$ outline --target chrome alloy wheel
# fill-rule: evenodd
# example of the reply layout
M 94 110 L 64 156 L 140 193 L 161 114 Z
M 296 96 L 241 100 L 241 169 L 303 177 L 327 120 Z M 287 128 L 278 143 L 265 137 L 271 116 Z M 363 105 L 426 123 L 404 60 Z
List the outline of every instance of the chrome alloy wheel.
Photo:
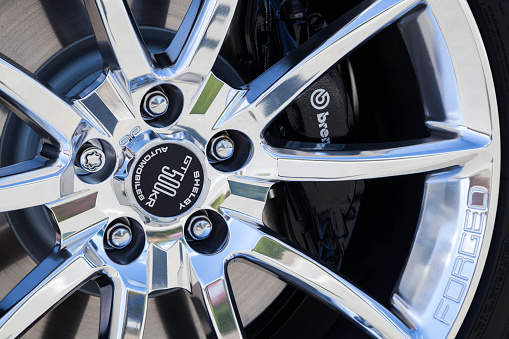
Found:
M 0 60 L 0 90 L 3 103 L 42 137 L 41 153 L 33 160 L 0 168 L 1 210 L 10 211 L 45 205 L 56 222 L 57 242 L 54 251 L 0 300 L 0 337 L 17 337 L 71 293 L 93 279 L 101 286 L 101 311 L 99 331 L 101 337 L 141 337 L 144 333 L 149 293 L 181 289 L 202 297 L 212 326 L 218 337 L 242 337 L 243 330 L 226 271 L 228 263 L 242 258 L 273 273 L 334 308 L 374 337 L 406 338 L 411 337 L 443 338 L 456 336 L 478 285 L 493 230 L 500 172 L 500 140 L 494 88 L 485 51 L 470 10 L 464 1 L 377 0 L 361 3 L 244 88 L 233 88 L 211 73 L 238 4 L 233 0 L 193 0 L 180 28 L 168 49 L 156 56 L 148 52 L 128 9 L 121 0 L 86 0 L 86 7 L 105 65 L 105 71 L 83 97 L 67 103 L 7 58 Z M 389 309 L 263 225 L 263 213 L 270 186 L 279 181 L 326 181 L 374 178 L 428 172 L 419 223 L 407 263 L 392 297 L 393 309 Z M 395 143 L 379 149 L 376 144 L 340 149 L 334 145 L 307 148 L 297 142 L 284 148 L 272 145 L 264 139 L 264 130 L 277 114 L 332 66 L 392 22 L 398 25 L 414 66 L 430 132 L 427 138 Z M 209 156 L 210 142 L 224 133 L 239 133 L 241 141 L 233 140 L 232 166 L 220 169 Z M 168 87 L 168 112 L 175 115 L 169 120 L 151 120 L 141 111 L 151 90 Z M 201 211 L 208 211 L 212 226 L 209 238 L 199 241 L 187 236 L 188 224 Z M 80 154 L 91 146 L 100 147 L 106 161 L 96 173 L 82 173 Z M 132 251 L 108 248 L 107 234 L 120 219 L 125 227 L 119 238 L 129 234 Z M 167 209 L 158 208 L 158 200 L 166 198 Z M 214 236 L 212 247 L 204 245 Z

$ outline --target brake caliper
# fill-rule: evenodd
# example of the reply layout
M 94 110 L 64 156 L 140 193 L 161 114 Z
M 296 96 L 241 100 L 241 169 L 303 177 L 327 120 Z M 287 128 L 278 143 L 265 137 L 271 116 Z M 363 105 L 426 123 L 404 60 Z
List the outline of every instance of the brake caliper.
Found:
M 305 91 L 298 96 L 285 110 L 280 116 L 287 117 L 280 122 L 278 137 L 285 139 L 307 141 L 325 144 L 332 143 L 344 143 L 352 140 L 354 120 L 352 107 L 338 66 L 333 66 L 328 72 L 323 75 Z M 320 14 L 311 8 L 306 0 L 260 0 L 253 3 L 253 17 L 251 22 L 250 39 L 257 67 L 260 73 L 265 71 L 277 62 L 326 26 L 326 23 Z
M 330 268 L 337 271 L 340 266 L 357 218 L 364 186 L 363 181 L 343 181 L 339 182 L 283 182 L 275 185 L 272 189 L 268 203 L 266 224 L 300 245 L 328 264 Z M 276 138 L 293 141 L 303 141 L 318 144 L 343 143 L 355 141 L 353 111 L 339 65 L 334 65 L 288 105 L 268 130 L 270 135 Z M 255 0 L 253 4 L 253 16 L 249 38 L 257 69 L 260 74 L 319 32 L 326 24 L 321 15 L 310 6 L 306 0 Z
M 305 140 L 320 143 L 339 143 L 351 140 L 354 120 L 352 110 L 342 78 L 338 69 L 334 66 L 330 71 L 321 77 L 304 92 L 297 97 L 285 110 L 292 130 Z

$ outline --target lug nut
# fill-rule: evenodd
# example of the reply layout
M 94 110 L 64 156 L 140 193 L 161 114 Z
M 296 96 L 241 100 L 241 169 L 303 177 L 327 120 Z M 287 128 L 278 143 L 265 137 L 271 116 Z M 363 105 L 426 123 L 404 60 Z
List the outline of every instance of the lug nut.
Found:
M 103 167 L 105 163 L 105 155 L 103 151 L 99 148 L 95 147 L 90 147 L 83 151 L 80 157 L 80 164 L 81 168 L 88 172 L 96 172 L 100 171 Z
M 117 249 L 122 249 L 126 247 L 131 242 L 132 238 L 132 234 L 131 229 L 127 226 L 121 223 L 117 223 L 108 230 L 106 235 L 107 237 L 107 242 L 112 248 Z
M 212 230 L 212 223 L 207 217 L 203 216 L 197 216 L 192 218 L 189 224 L 188 231 L 191 237 L 195 240 L 203 240 L 207 238 L 210 234 Z
M 169 105 L 169 101 L 167 97 L 163 92 L 159 90 L 154 91 L 150 92 L 146 95 L 144 102 L 144 108 L 146 115 L 150 118 L 156 118 L 164 114 L 168 109 Z
M 211 156 L 218 161 L 223 161 L 229 159 L 233 155 L 234 151 L 234 144 L 232 140 L 226 135 L 222 135 L 213 139 L 211 142 Z

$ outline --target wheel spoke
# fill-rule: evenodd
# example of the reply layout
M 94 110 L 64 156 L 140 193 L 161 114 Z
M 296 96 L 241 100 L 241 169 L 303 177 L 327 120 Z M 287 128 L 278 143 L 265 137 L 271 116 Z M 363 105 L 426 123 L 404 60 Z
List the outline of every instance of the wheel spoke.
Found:
M 273 183 L 266 181 L 249 180 L 241 177 L 231 177 L 227 180 L 229 181 L 231 195 L 220 205 L 222 210 L 228 211 L 228 214 L 235 215 L 235 217 L 255 224 L 263 225 L 262 217 L 268 193 Z
M 83 191 L 64 198 L 46 205 L 53 213 L 54 217 L 57 222 L 60 235 L 60 241 L 62 249 L 76 242 L 76 237 L 90 237 L 92 231 L 92 235 L 96 232 L 97 226 L 107 220 L 106 214 L 96 207 L 98 193 L 94 191 Z
M 121 0 L 86 0 L 85 3 L 95 36 L 106 66 L 115 71 L 120 70 L 124 76 L 124 79 L 127 85 L 136 79 L 153 73 L 152 60 L 150 55 L 146 48 L 133 17 L 125 1 Z
M 223 262 L 223 267 L 232 258 L 241 257 L 261 266 L 338 310 L 373 336 L 378 337 L 403 338 L 414 337 L 414 333 L 390 312 L 355 286 L 340 276 L 332 272 L 286 242 L 268 234 L 273 232 L 262 226 L 255 226 L 233 218 L 229 224 L 230 235 L 228 243 L 223 251 L 215 256 L 215 259 L 208 259 L 209 269 L 212 262 Z M 203 274 L 212 277 L 213 273 L 209 272 Z M 207 262 L 201 261 L 202 266 Z
M 262 237 L 252 250 L 243 255 L 247 259 L 265 268 L 340 311 L 351 320 L 373 336 L 381 338 L 407 338 L 416 336 L 412 330 L 407 327 L 391 313 L 381 305 L 348 281 L 327 269 L 312 259 L 283 242 L 271 237 Z
M 134 118 L 133 112 L 138 111 L 133 106 L 130 98 L 130 94 L 126 92 L 124 86 L 116 80 L 113 72 L 108 72 L 104 76 L 102 83 L 91 93 L 79 100 L 74 101 L 75 107 L 80 111 L 90 124 L 103 134 L 109 136 L 113 135 L 115 129 L 120 121 L 131 120 Z
M 70 141 L 81 120 L 79 116 L 73 108 L 32 77 L 4 59 L 0 59 L 0 95 L 4 104 L 37 132 L 40 134 L 44 142 L 48 139 L 55 143 L 59 144 L 62 150 L 68 150 Z
M 201 6 L 202 0 L 193 0 L 190 5 L 184 18 L 174 38 L 168 48 L 162 53 L 155 56 L 160 64 L 175 63 L 178 57 L 184 48 L 189 36 L 190 35 L 195 21 L 196 21 Z
M 226 269 L 228 261 L 233 258 L 229 255 L 238 251 L 238 249 L 253 248 L 256 241 L 251 235 L 257 236 L 259 232 L 253 228 L 248 228 L 246 233 L 242 234 L 230 231 L 229 238 L 224 247 L 220 252 L 213 255 L 204 255 L 188 247 L 189 258 L 191 263 L 194 277 L 191 281 L 197 280 L 201 290 L 209 317 L 218 338 L 238 338 L 243 337 L 243 327 L 235 302 L 227 276 Z
M 212 285 L 218 290 L 211 295 L 218 295 L 217 304 L 229 310 L 225 319 L 225 324 L 232 324 L 235 313 L 234 302 L 228 297 L 229 293 L 225 270 L 227 263 L 234 258 L 238 257 L 243 258 L 263 267 L 338 310 L 369 333 L 376 337 L 404 338 L 415 337 L 414 333 L 390 312 L 381 305 L 348 281 L 329 270 L 305 254 L 283 241 L 269 234 L 274 232 L 267 228 L 237 218 L 233 213 L 229 222 L 229 238 L 227 243 L 221 251 L 213 256 L 191 255 L 193 267 L 202 286 Z M 229 325 L 229 329 L 233 330 L 233 326 Z M 212 318 L 216 317 L 212 311 Z
M 13 165 L 0 168 L 0 195 L 2 203 L 0 206 L 0 211 L 6 211 L 20 209 L 45 204 L 61 198 L 61 181 L 65 168 L 65 164 L 60 160 L 50 166 L 45 166 L 48 160 L 41 157 L 37 157 L 31 160 Z
M 242 337 L 242 328 L 239 315 L 234 302 L 229 284 L 225 278 L 221 278 L 207 285 L 203 290 L 206 306 L 215 331 L 218 338 L 238 338 Z
M 166 52 L 170 60 L 176 60 L 176 64 L 172 72 L 189 74 L 185 78 L 191 80 L 196 81 L 201 83 L 209 73 L 216 60 L 231 23 L 238 0 L 204 0 L 200 10 L 198 11 L 200 0 L 193 0 L 186 16 L 174 40 Z M 195 22 L 191 29 L 190 22 Z
M 267 180 L 297 181 L 344 180 L 365 179 L 418 173 L 461 165 L 483 154 L 484 150 L 490 143 L 490 138 L 486 135 L 460 128 L 460 133 L 454 136 L 449 133 L 432 132 L 431 136 L 425 139 L 391 144 L 382 144 L 360 145 L 311 145 L 315 147 L 306 149 L 306 144 L 291 143 L 286 147 L 274 147 L 263 145 L 255 148 L 255 155 L 245 170 L 245 175 Z
M 91 266 L 89 262 L 82 257 L 73 255 L 66 249 L 59 252 L 54 252 L 42 262 L 19 283 L 0 303 L 0 337 L 5 338 L 17 337 L 27 329 L 41 317 L 92 277 L 96 273 L 96 269 Z
M 148 290 L 151 292 L 158 290 L 165 290 L 177 288 L 185 289 L 190 293 L 192 288 L 190 278 L 191 265 L 189 263 L 189 258 L 185 246 L 179 239 L 178 241 L 169 241 L 165 244 L 154 245 L 150 247 L 147 260 L 148 271 L 147 282 Z M 183 234 L 179 231 L 173 234 L 177 238 Z
M 143 334 L 147 308 L 147 293 L 127 285 L 121 278 L 115 277 L 112 283 L 101 287 L 101 311 L 100 338 L 141 338 Z
M 215 331 L 218 338 L 237 338 L 242 337 L 243 328 L 238 314 L 229 283 L 226 277 L 226 261 L 223 254 L 230 252 L 227 250 L 213 256 L 205 256 L 192 252 L 190 257 L 193 267 L 194 273 L 200 284 L 206 308 Z
M 256 79 L 249 86 L 249 90 L 237 98 L 236 102 L 227 109 L 217 123 L 216 128 L 221 126 L 234 116 L 239 116 L 229 124 L 242 126 L 247 118 L 252 125 L 253 121 L 251 117 L 254 113 L 257 125 L 260 133 L 271 120 L 285 107 L 324 73 L 341 59 L 371 37 L 415 7 L 420 2 L 416 0 L 366 0 L 332 23 Z

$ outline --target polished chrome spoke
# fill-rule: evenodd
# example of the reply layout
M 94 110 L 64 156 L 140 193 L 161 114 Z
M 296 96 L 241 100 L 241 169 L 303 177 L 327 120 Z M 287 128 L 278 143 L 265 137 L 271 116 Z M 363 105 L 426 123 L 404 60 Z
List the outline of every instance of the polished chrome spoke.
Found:
M 61 251 L 53 253 L 42 262 L 19 283 L 5 298 L 0 301 L 0 337 L 5 338 L 14 338 L 21 334 L 46 313 L 54 307 L 62 300 L 86 282 L 97 272 L 83 256 L 77 256 L 66 250 Z
M 243 326 L 237 310 L 235 302 L 227 276 L 226 268 L 228 261 L 232 259 L 234 254 L 247 248 L 253 248 L 260 236 L 260 232 L 254 228 L 245 227 L 245 232 L 234 232 L 230 230 L 227 241 L 223 248 L 217 253 L 213 255 L 204 255 L 188 247 L 189 259 L 193 269 L 193 274 L 194 278 L 202 288 L 202 292 L 208 313 L 216 334 L 220 338 L 238 338 L 243 336 Z
M 242 337 L 242 325 L 234 302 L 229 284 L 225 278 L 220 278 L 204 287 L 203 292 L 206 306 L 215 331 L 218 338 L 238 338 Z
M 263 225 L 262 217 L 269 190 L 273 184 L 273 182 L 262 180 L 252 180 L 242 177 L 235 177 L 231 176 L 228 180 L 230 188 L 230 195 L 221 205 L 221 209 L 224 211 L 228 211 L 228 214 L 233 215 L 237 218 L 254 224 Z
M 134 107 L 130 94 L 125 91 L 125 87 L 116 80 L 114 73 L 110 71 L 101 78 L 102 82 L 95 88 L 93 92 L 88 94 L 79 100 L 74 101 L 75 107 L 80 111 L 90 124 L 104 135 L 109 136 L 113 135 L 115 130 L 120 122 L 128 120 L 133 120 L 134 116 L 133 112 L 139 112 L 138 108 Z
M 419 4 L 419 0 L 379 0 L 374 2 L 366 0 L 328 26 L 275 65 L 251 83 L 248 91 L 238 97 L 226 111 L 215 126 L 220 127 L 234 116 L 239 116 L 230 123 L 229 128 L 245 126 L 246 123 L 253 124 L 253 114 L 260 133 L 271 120 L 294 99 L 323 74 L 345 56 L 378 32 L 405 14 Z
M 192 131 L 196 130 L 202 138 L 208 139 L 218 132 L 212 128 L 221 116 L 223 111 L 225 111 L 225 106 L 232 102 L 239 94 L 244 92 L 244 90 L 239 90 L 231 87 L 211 73 L 204 85 L 200 87 L 198 83 L 193 87 L 186 84 L 183 89 L 187 97 L 193 97 L 193 99 L 185 109 L 190 114 L 183 114 L 178 121 L 178 126 L 184 130 Z M 195 91 L 201 91 L 194 99 Z
M 194 269 L 194 273 L 200 284 L 202 291 L 206 308 L 215 331 L 218 338 L 237 338 L 242 337 L 243 328 L 240 319 L 226 274 L 226 259 L 223 255 L 230 252 L 227 248 L 217 255 L 211 256 L 205 256 L 192 252 L 190 258 Z
M 0 209 L 2 211 L 14 210 L 41 205 L 60 199 L 62 193 L 61 186 L 61 182 L 66 166 L 60 159 L 53 161 L 50 166 L 46 166 L 47 159 L 41 157 L 37 157 L 31 160 L 13 165 L 0 168 L 0 199 L 2 202 Z
M 340 311 L 347 317 L 373 336 L 381 338 L 404 338 L 417 337 L 413 331 L 406 326 L 396 317 L 381 305 L 348 281 L 327 269 L 312 259 L 283 242 L 271 237 L 261 237 L 255 247 L 250 251 L 242 255 L 249 260 L 254 262 L 274 273 L 317 298 Z M 231 225 L 234 227 L 239 225 Z
M 198 15 L 202 2 L 202 0 L 193 0 L 190 5 L 184 18 L 175 36 L 167 49 L 162 53 L 154 55 L 160 64 L 174 64 L 185 46 L 186 42 L 188 39 Z
M 177 74 L 184 79 L 200 83 L 204 80 L 211 70 L 215 62 L 227 33 L 237 5 L 238 0 L 205 0 L 198 13 L 199 0 L 193 0 L 182 25 L 177 34 L 176 38 L 167 51 L 171 60 L 176 59 L 175 67 L 170 71 Z M 194 23 L 191 30 L 190 29 L 192 20 Z
M 252 160 L 245 170 L 244 175 L 267 180 L 297 181 L 308 180 L 314 181 L 325 180 L 346 180 L 365 179 L 419 173 L 455 166 L 461 166 L 473 159 L 482 155 L 485 149 L 491 142 L 490 137 L 483 134 L 460 128 L 458 134 L 454 134 L 433 132 L 429 138 L 418 140 L 388 144 L 350 145 L 319 145 L 313 144 L 311 148 L 305 149 L 310 144 L 291 143 L 286 147 L 275 147 L 264 145 L 255 148 L 255 153 Z
M 41 84 L 32 77 L 4 59 L 0 59 L 0 95 L 4 104 L 37 132 L 45 140 L 50 139 L 54 143 L 59 144 L 62 150 L 68 150 L 70 141 L 81 120 L 81 119 L 74 109 L 47 88 Z
M 175 240 L 170 238 L 179 238 L 182 233 L 178 230 L 174 230 L 172 235 L 167 242 L 151 246 L 148 252 L 147 259 L 148 272 L 147 277 L 147 285 L 150 292 L 161 290 L 166 290 L 170 289 L 181 288 L 191 292 L 192 289 L 190 276 L 191 266 L 189 263 L 189 258 L 185 246 L 181 240 Z
M 99 231 L 97 228 L 109 218 L 100 208 L 96 208 L 98 191 L 83 191 L 78 193 L 70 195 L 46 205 L 51 211 L 57 223 L 60 236 L 61 247 L 67 247 L 75 243 L 77 238 L 81 239 L 85 238 L 89 238 Z
M 229 241 L 222 253 L 217 255 L 216 260 L 226 262 L 236 257 L 241 257 L 261 266 L 274 273 L 296 286 L 338 310 L 373 336 L 378 337 L 403 338 L 415 337 L 414 333 L 390 312 L 355 286 L 343 278 L 332 272 L 303 253 L 284 242 L 264 232 L 265 228 L 252 225 L 233 218 L 229 224 L 230 234 Z
M 224 270 L 228 262 L 237 257 L 244 258 L 269 270 L 338 310 L 369 333 L 376 337 L 404 338 L 415 337 L 415 333 L 390 312 L 377 302 L 352 284 L 285 242 L 269 234 L 273 232 L 265 227 L 249 222 L 247 218 L 238 218 L 239 214 L 230 214 L 232 218 L 229 222 L 229 239 L 224 248 L 218 253 L 212 256 L 191 255 L 192 264 L 201 284 L 207 286 L 212 285 L 218 292 L 211 295 L 217 295 L 217 303 L 229 311 L 224 318 L 229 327 L 233 332 L 232 320 L 235 313 L 234 303 L 228 297 L 229 293 Z
M 86 0 L 85 2 L 91 23 L 94 30 L 95 36 L 106 66 L 113 70 L 121 70 L 127 86 L 134 80 L 147 75 L 152 74 L 153 70 L 151 57 L 145 46 L 133 17 L 125 1 L 121 0 Z
M 101 322 L 100 327 L 101 337 L 132 339 L 142 337 L 144 328 L 147 308 L 147 293 L 127 285 L 119 276 L 112 278 L 112 285 L 102 287 L 101 300 L 101 313 L 105 314 L 101 318 Z

